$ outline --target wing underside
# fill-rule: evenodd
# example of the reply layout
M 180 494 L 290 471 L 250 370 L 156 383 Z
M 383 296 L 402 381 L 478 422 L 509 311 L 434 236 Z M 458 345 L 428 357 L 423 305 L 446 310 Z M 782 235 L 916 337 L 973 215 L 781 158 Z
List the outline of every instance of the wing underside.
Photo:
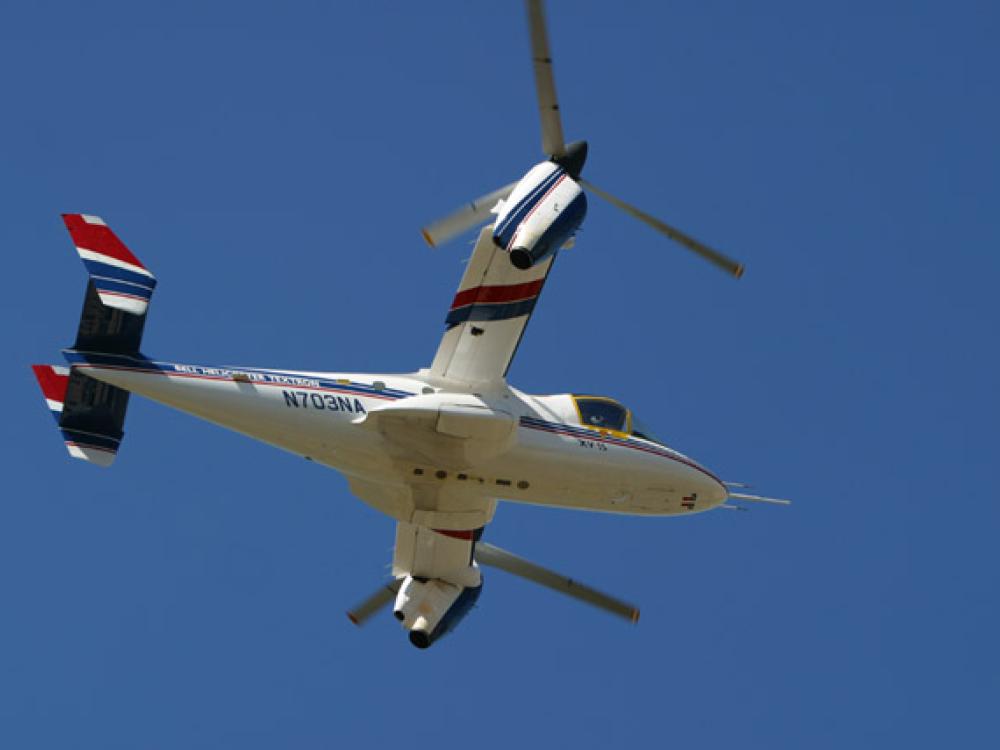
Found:
M 435 356 L 430 372 L 432 376 L 468 385 L 494 382 L 504 379 L 553 262 L 552 257 L 526 270 L 517 269 L 511 263 L 507 253 L 492 242 L 492 224 L 481 229 L 476 245 L 446 319 L 446 331 Z

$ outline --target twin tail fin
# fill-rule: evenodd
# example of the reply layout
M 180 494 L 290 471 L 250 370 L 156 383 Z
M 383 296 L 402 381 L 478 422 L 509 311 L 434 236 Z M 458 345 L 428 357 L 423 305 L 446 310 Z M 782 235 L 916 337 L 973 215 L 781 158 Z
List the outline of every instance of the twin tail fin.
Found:
M 149 303 L 156 284 L 155 277 L 99 217 L 83 214 L 64 214 L 63 218 L 74 245 L 89 274 L 84 302 L 73 350 L 81 352 L 138 355 Z M 70 455 L 101 466 L 111 466 L 124 434 L 123 428 L 128 402 L 129 392 L 89 377 L 77 368 L 54 365 L 32 365 L 33 370 L 47 404 L 56 420 Z

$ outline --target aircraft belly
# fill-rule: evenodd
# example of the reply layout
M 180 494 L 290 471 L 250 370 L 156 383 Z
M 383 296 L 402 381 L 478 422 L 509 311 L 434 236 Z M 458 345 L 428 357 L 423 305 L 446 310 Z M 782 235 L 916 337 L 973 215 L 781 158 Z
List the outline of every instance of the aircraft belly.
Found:
M 581 509 L 629 512 L 620 506 L 621 500 L 628 494 L 626 482 L 617 463 L 603 455 L 598 457 L 577 443 L 557 436 L 538 436 L 522 429 L 518 435 L 517 445 L 501 457 L 483 467 L 483 473 L 497 477 L 501 482 L 510 481 L 509 489 L 498 489 L 498 496 L 510 501 Z

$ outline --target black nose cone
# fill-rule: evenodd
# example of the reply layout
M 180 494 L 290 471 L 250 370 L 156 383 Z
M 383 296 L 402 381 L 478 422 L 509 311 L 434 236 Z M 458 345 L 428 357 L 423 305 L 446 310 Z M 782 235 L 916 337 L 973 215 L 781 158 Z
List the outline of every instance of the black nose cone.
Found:
M 588 145 L 586 141 L 577 141 L 568 145 L 562 155 L 550 159 L 563 168 L 574 180 L 579 178 L 586 160 L 588 151 Z

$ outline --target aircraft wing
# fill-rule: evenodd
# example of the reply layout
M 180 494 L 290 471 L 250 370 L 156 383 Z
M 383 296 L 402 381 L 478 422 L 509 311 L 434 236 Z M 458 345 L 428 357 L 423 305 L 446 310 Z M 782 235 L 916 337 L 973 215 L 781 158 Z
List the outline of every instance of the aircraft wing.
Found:
M 430 371 L 432 376 L 471 386 L 503 380 L 515 353 L 554 260 L 554 256 L 525 270 L 519 270 L 511 264 L 508 253 L 496 246 L 492 240 L 492 225 L 487 225 L 480 232 L 476 245 L 446 319 L 446 331 L 435 356 Z

